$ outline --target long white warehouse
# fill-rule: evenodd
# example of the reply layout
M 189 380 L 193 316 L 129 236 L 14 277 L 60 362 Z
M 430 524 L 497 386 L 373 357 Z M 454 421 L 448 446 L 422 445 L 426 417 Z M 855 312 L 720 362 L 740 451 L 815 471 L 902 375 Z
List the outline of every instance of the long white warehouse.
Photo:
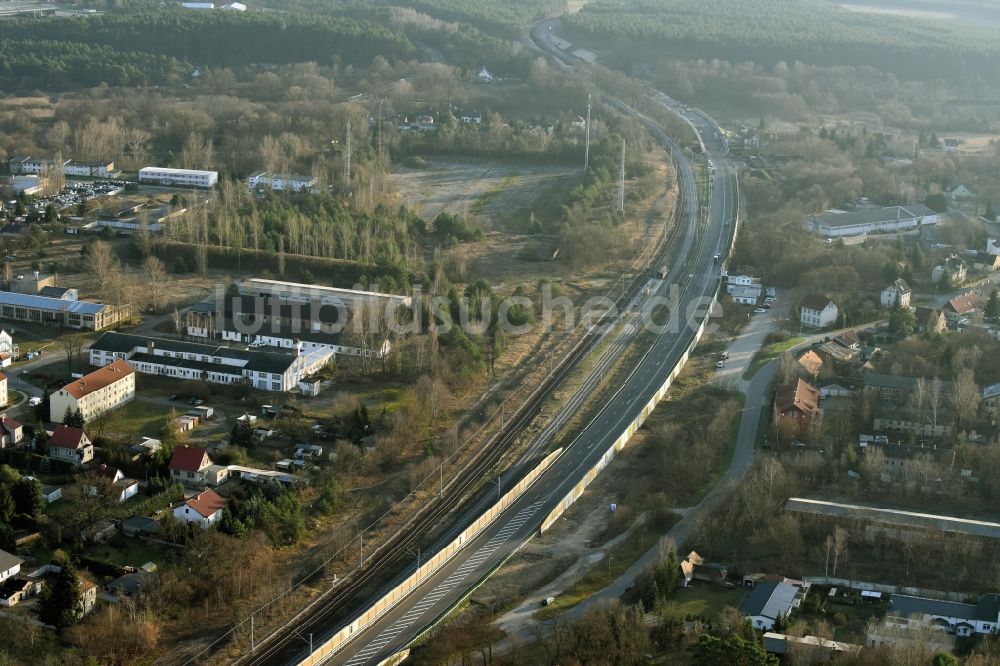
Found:
M 159 167 L 146 167 L 139 170 L 139 182 L 153 184 L 169 186 L 212 188 L 218 181 L 218 171 L 178 169 Z
M 892 232 L 911 229 L 917 229 L 922 226 L 936 224 L 939 218 L 939 214 L 923 204 L 916 205 L 870 208 L 849 212 L 834 209 L 823 214 L 813 215 L 803 221 L 804 230 L 828 237 L 854 236 L 876 232 Z

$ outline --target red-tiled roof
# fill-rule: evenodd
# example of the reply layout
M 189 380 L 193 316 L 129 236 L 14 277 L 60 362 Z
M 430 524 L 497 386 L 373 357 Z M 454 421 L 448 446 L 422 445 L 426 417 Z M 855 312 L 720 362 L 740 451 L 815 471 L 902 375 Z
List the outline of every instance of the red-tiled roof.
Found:
M 818 413 L 819 397 L 819 391 L 800 378 L 795 385 L 779 385 L 776 390 L 775 404 L 781 413 L 794 409 L 808 415 L 814 415 Z
M 0 373 L 0 382 L 4 382 L 7 381 L 7 377 L 5 373 Z M 4 353 L 0 353 L 0 358 L 7 357 L 9 357 L 9 354 Z
M 212 462 L 207 459 L 206 449 L 198 447 L 179 446 L 174 449 L 169 465 L 167 469 L 180 471 L 195 472 L 200 470 Z
M 66 385 L 63 389 L 75 398 L 79 399 L 89 394 L 106 387 L 121 379 L 130 375 L 134 372 L 130 365 L 123 358 L 112 363 Z
M 218 511 L 225 508 L 227 502 L 212 489 L 207 489 L 197 495 L 186 501 L 187 506 L 191 508 L 205 518 L 209 518 Z
M 950 299 L 945 307 L 950 307 L 952 311 L 958 314 L 964 314 L 972 311 L 978 308 L 982 302 L 979 297 L 975 292 L 970 292 Z
M 83 429 L 78 427 L 63 425 L 58 425 L 55 429 L 52 436 L 47 440 L 49 445 L 72 450 L 77 450 L 80 446 L 84 437 L 85 433 Z

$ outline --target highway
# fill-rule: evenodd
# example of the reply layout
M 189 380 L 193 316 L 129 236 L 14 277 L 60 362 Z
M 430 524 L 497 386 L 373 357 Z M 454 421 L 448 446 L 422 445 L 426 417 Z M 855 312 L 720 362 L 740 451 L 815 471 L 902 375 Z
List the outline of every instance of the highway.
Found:
M 674 249 L 677 259 L 671 267 L 670 274 L 640 306 L 641 313 L 653 306 L 652 296 L 666 297 L 669 284 L 679 285 L 679 301 L 670 313 L 670 327 L 654 336 L 647 351 L 619 387 L 608 387 L 604 404 L 566 447 L 564 453 L 502 515 L 413 593 L 359 634 L 343 649 L 325 663 L 356 666 L 376 664 L 404 648 L 474 589 L 478 584 L 537 533 L 543 520 L 587 471 L 598 462 L 617 437 L 629 426 L 693 341 L 700 319 L 693 316 L 713 294 L 719 282 L 720 266 L 713 257 L 727 252 L 738 203 L 734 170 L 728 162 L 724 140 L 711 119 L 694 112 L 692 123 L 702 131 L 708 157 L 716 168 L 707 215 L 699 210 L 695 172 L 684 154 L 655 122 L 634 112 L 612 98 L 604 99 L 641 120 L 673 155 L 683 202 L 677 221 L 683 230 Z M 536 44 L 563 60 L 568 59 L 550 40 L 538 39 Z M 302 651 L 293 659 L 261 663 L 296 663 L 308 654 L 307 638 L 300 632 Z M 340 626 L 318 633 L 313 628 L 312 643 L 318 647 Z M 462 518 L 473 514 L 478 505 L 488 502 L 485 495 Z M 546 21 L 534 30 L 549 33 Z M 674 102 L 667 97 L 655 97 L 667 106 Z M 634 324 L 641 315 L 633 314 L 625 317 Z

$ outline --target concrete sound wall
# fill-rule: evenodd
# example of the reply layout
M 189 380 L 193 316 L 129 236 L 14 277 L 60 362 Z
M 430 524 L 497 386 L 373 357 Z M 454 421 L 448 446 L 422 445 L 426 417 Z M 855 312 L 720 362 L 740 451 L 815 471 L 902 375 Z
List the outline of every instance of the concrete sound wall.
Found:
M 546 531 L 583 493 L 589 485 L 623 448 L 666 394 L 672 383 L 680 373 L 703 334 L 708 321 L 708 315 L 701 322 L 691 343 L 669 374 L 664 382 L 652 395 L 639 414 L 616 439 L 601 458 L 567 494 L 545 519 L 540 528 L 540 532 Z M 713 294 L 713 305 L 718 298 L 719 286 Z
M 307 657 L 300 662 L 298 666 L 313 666 L 321 663 L 342 648 L 359 632 L 364 630 L 384 614 L 390 610 L 447 562 L 489 525 L 529 487 L 534 481 L 561 453 L 563 449 L 557 449 L 549 454 L 533 469 L 495 504 L 465 529 L 452 541 L 419 567 L 414 573 L 378 600 L 349 624 L 341 629 L 330 639 L 318 647 Z

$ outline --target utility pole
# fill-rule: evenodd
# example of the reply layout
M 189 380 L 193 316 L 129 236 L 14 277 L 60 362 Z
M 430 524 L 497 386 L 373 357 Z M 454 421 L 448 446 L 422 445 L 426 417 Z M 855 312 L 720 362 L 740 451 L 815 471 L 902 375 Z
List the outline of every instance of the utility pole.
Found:
M 252 655 L 255 651 L 254 634 L 254 617 L 251 613 L 250 620 L 250 651 Z
M 346 188 L 350 191 L 351 173 L 352 142 L 351 131 L 351 123 L 349 119 L 346 124 L 346 134 L 344 160 L 343 177 Z
M 622 142 L 620 162 L 619 184 L 617 205 L 620 213 L 624 213 L 624 192 L 625 170 L 625 141 L 623 138 Z
M 591 122 L 591 94 L 588 94 L 587 113 L 585 129 L 586 138 L 585 143 L 585 158 L 584 171 L 586 172 L 589 167 L 589 154 L 590 144 Z

